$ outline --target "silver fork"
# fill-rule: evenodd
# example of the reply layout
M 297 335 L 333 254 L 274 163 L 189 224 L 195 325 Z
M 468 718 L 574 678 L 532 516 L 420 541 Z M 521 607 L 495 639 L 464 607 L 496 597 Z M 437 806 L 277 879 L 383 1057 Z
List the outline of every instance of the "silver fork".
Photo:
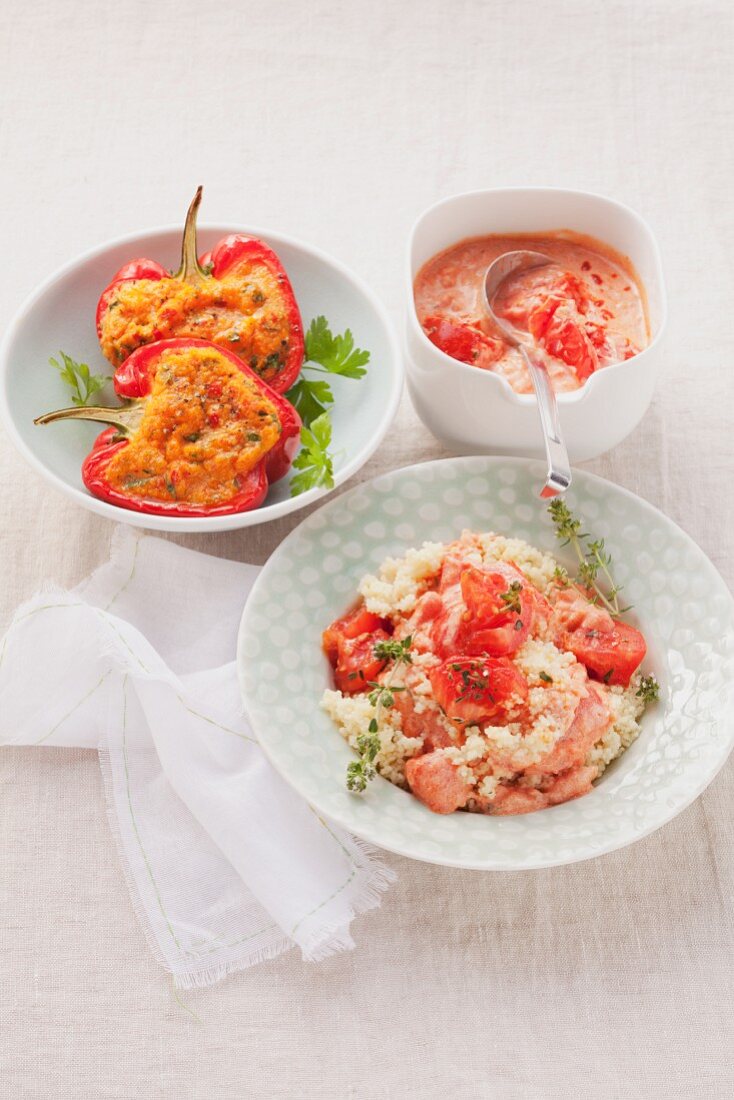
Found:
M 564 493 L 570 486 L 572 477 L 568 455 L 562 435 L 556 397 L 541 353 L 530 334 L 519 330 L 495 313 L 492 304 L 501 284 L 512 274 L 555 263 L 551 258 L 541 253 L 527 250 L 519 250 L 504 253 L 489 265 L 484 279 L 484 303 L 489 317 L 508 343 L 519 349 L 528 367 L 536 395 L 543 434 L 548 468 L 546 482 L 540 493 L 541 498 L 551 498 Z

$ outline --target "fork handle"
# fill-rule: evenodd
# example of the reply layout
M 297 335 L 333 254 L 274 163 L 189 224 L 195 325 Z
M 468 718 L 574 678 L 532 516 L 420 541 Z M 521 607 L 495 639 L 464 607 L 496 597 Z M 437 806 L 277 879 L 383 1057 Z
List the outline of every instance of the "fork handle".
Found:
M 522 343 L 520 349 L 530 372 L 536 395 L 543 434 L 548 468 L 546 484 L 540 495 L 546 498 L 555 496 L 566 491 L 570 485 L 572 477 L 567 450 L 563 439 L 556 397 L 545 364 L 534 356 Z

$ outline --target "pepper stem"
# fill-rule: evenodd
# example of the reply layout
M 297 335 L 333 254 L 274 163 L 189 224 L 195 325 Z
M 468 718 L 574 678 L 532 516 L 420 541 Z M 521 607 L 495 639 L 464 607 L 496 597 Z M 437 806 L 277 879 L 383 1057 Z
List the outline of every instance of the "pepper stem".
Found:
M 143 408 L 141 401 L 132 403 L 115 408 L 111 407 L 77 406 L 56 410 L 43 415 L 34 420 L 34 424 L 39 425 L 46 424 L 65 419 L 80 419 L 96 421 L 100 421 L 115 427 L 125 436 L 129 435 L 139 424 L 142 416 Z
M 197 220 L 198 210 L 201 202 L 203 189 L 200 184 L 193 198 L 187 212 L 182 241 L 181 266 L 172 277 L 191 284 L 195 284 L 205 278 L 207 274 L 199 263 L 197 252 Z

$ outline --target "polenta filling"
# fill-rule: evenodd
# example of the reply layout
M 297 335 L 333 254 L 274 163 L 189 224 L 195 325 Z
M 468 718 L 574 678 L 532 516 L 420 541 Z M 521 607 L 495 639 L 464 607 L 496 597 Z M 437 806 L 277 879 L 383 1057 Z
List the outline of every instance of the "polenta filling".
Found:
M 213 506 L 223 504 L 238 495 L 248 475 L 277 442 L 283 430 L 275 407 L 258 386 L 216 349 L 196 347 L 185 349 L 166 349 L 157 360 L 149 398 L 145 399 L 140 426 L 131 434 L 129 443 L 112 457 L 105 473 L 112 488 L 130 497 Z
M 245 261 L 221 279 L 208 278 L 194 285 L 177 278 L 126 280 L 115 287 L 101 321 L 101 347 L 106 358 L 114 365 L 120 364 L 138 347 L 155 341 L 176 337 L 201 338 L 225 346 L 236 354 L 267 382 L 276 378 L 286 365 L 289 349 L 290 324 L 286 302 L 280 292 L 278 276 L 263 265 Z

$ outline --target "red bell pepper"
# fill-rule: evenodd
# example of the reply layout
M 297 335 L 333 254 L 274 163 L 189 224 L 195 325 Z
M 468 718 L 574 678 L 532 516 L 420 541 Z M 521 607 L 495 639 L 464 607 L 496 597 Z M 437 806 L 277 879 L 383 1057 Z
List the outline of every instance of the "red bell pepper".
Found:
M 99 436 L 82 466 L 82 479 L 90 492 L 101 499 L 124 508 L 152 514 L 187 516 L 227 515 L 254 509 L 264 501 L 270 483 L 284 477 L 299 446 L 301 422 L 297 412 L 284 397 L 271 389 L 232 352 L 208 341 L 181 338 L 156 342 L 137 349 L 114 374 L 115 392 L 127 402 L 116 408 L 80 406 L 56 411 L 36 419 L 37 425 L 70 418 L 97 420 L 112 425 Z M 186 499 L 187 490 L 207 461 L 219 473 L 218 458 L 232 454 L 232 464 L 253 444 L 268 434 L 275 439 L 240 476 L 233 465 L 224 468 L 233 490 L 229 497 L 209 502 Z M 133 469 L 122 480 L 111 478 L 113 459 L 135 442 L 144 447 L 149 468 Z M 194 352 L 189 365 L 179 356 L 166 356 L 167 352 L 184 352 L 207 348 L 213 355 L 208 359 Z M 247 379 L 247 392 L 232 383 L 230 363 Z M 221 445 L 222 433 L 235 429 L 242 441 L 233 452 L 232 435 Z M 171 500 L 145 494 L 152 493 L 163 485 Z
M 301 316 L 290 281 L 276 253 L 261 240 L 239 234 L 227 235 L 210 251 L 197 260 L 196 219 L 203 189 L 199 187 L 188 211 L 183 236 L 181 265 L 174 274 L 152 259 L 141 258 L 123 265 L 103 292 L 97 305 L 96 323 L 103 354 L 116 367 L 139 345 L 173 337 L 207 338 L 235 353 L 280 394 L 290 388 L 299 374 L 304 356 L 304 338 Z

